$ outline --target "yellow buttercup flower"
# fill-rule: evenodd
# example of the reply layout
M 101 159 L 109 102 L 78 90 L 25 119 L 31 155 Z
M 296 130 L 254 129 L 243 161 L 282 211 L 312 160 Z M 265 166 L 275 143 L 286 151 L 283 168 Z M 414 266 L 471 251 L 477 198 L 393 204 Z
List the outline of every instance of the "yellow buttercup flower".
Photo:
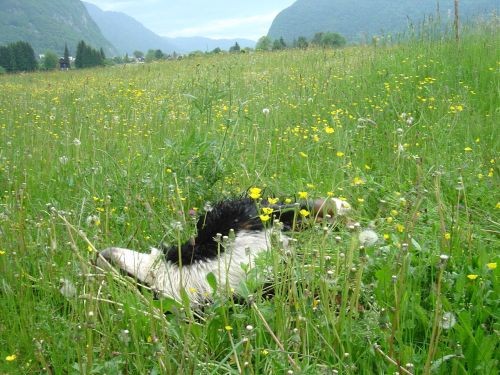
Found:
M 262 189 L 261 189 L 257 187 L 253 187 L 249 189 L 249 196 L 253 199 L 255 200 L 260 198 L 261 196 Z
M 310 212 L 309 211 L 305 209 L 301 209 L 299 212 L 302 217 L 306 217 L 310 215 Z
M 272 205 L 278 203 L 279 199 L 280 198 L 269 198 L 267 199 L 270 205 L 271 203 Z
M 471 274 L 467 275 L 467 278 L 471 280 L 475 280 L 479 277 L 478 276 L 477 274 Z
M 5 360 L 9 362 L 15 361 L 14 360 L 18 357 L 14 354 L 6 356 Z
M 273 209 L 269 207 L 264 207 L 261 209 L 264 215 L 270 215 L 273 211 Z
M 493 270 L 497 268 L 497 263 L 495 262 L 491 262 L 493 263 L 487 263 L 487 267 L 489 270 Z
M 259 217 L 261 220 L 261 221 L 265 223 L 266 222 L 270 219 L 270 216 L 268 215 L 261 214 L 263 215 L 259 215 Z
M 307 199 L 308 197 L 308 192 L 301 191 L 297 193 L 299 194 L 298 195 L 300 199 Z

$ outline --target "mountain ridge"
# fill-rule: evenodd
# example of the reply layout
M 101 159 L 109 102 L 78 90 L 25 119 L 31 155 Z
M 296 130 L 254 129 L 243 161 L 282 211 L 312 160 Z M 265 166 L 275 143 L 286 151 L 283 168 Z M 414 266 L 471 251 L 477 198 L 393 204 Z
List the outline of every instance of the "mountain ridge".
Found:
M 3 0 L 0 9 L 0 44 L 6 44 L 21 40 L 29 42 L 38 55 L 50 50 L 62 55 L 66 43 L 71 53 L 75 53 L 77 44 L 82 39 L 96 49 L 102 48 L 107 55 L 113 55 L 117 52 L 114 47 L 102 34 L 99 28 L 88 13 L 80 0 Z
M 406 31 L 410 23 L 414 25 L 423 21 L 426 16 L 437 14 L 437 0 L 431 0 L 403 0 L 396 2 L 389 0 L 358 0 L 354 5 L 352 0 L 298 0 L 290 6 L 279 13 L 273 21 L 267 35 L 273 39 L 283 38 L 289 43 L 301 36 L 311 39 L 318 32 L 335 32 L 341 34 L 350 42 L 358 42 L 377 34 L 398 33 Z M 461 0 L 459 11 L 461 19 L 465 20 L 473 15 L 493 10 L 498 10 L 498 0 Z M 454 0 L 440 0 L 439 4 L 440 16 L 443 21 L 451 21 L 453 17 Z

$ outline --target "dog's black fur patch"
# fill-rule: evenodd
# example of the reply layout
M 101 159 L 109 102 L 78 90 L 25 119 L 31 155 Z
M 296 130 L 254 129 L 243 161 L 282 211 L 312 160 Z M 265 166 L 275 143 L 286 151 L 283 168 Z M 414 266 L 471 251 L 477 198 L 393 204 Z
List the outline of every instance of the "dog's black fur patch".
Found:
M 214 240 L 217 235 L 228 236 L 232 229 L 236 235 L 240 230 L 253 231 L 260 231 L 264 230 L 264 225 L 259 216 L 258 207 L 255 201 L 249 198 L 242 198 L 240 199 L 228 200 L 220 202 L 204 215 L 200 217 L 197 223 L 197 235 L 194 240 L 188 241 L 181 245 L 180 250 L 178 246 L 162 247 L 166 260 L 174 264 L 187 265 L 216 258 L 225 249 Z M 291 230 L 297 217 L 298 209 L 306 207 L 306 205 L 301 206 L 296 204 L 282 205 L 270 205 L 266 199 L 258 203 L 260 207 L 269 207 L 273 209 L 273 218 L 279 219 L 283 224 L 285 230 Z

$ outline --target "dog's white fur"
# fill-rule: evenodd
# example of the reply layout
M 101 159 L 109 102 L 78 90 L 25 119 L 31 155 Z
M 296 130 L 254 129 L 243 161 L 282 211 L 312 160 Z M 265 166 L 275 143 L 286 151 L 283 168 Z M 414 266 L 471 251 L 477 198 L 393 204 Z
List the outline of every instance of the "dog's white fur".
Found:
M 272 230 L 256 231 L 248 231 L 244 230 L 239 232 L 234 239 L 226 241 L 219 257 L 204 261 L 199 261 L 189 265 L 181 266 L 166 261 L 163 252 L 153 247 L 149 254 L 141 253 L 128 249 L 114 247 L 103 250 L 98 259 L 97 265 L 102 268 L 106 268 L 106 263 L 103 258 L 107 260 L 127 273 L 133 276 L 156 292 L 181 302 L 181 290 L 184 289 L 193 304 L 198 304 L 210 299 L 213 292 L 207 280 L 208 273 L 212 273 L 216 278 L 219 291 L 232 294 L 246 276 L 246 271 L 254 266 L 255 258 L 261 253 L 270 249 Z M 280 233 L 280 239 L 286 246 L 288 238 Z

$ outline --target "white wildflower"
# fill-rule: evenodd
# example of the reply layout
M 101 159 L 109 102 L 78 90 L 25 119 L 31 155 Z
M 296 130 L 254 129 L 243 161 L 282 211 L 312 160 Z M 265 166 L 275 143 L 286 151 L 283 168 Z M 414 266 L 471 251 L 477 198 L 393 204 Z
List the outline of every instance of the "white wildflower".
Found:
M 447 329 L 451 329 L 456 323 L 456 319 L 455 315 L 451 312 L 445 312 L 442 317 L 440 323 L 441 328 L 447 330 Z
M 378 242 L 379 238 L 378 234 L 374 231 L 370 229 L 367 229 L 360 232 L 358 237 L 361 246 L 368 247 L 372 246 Z

